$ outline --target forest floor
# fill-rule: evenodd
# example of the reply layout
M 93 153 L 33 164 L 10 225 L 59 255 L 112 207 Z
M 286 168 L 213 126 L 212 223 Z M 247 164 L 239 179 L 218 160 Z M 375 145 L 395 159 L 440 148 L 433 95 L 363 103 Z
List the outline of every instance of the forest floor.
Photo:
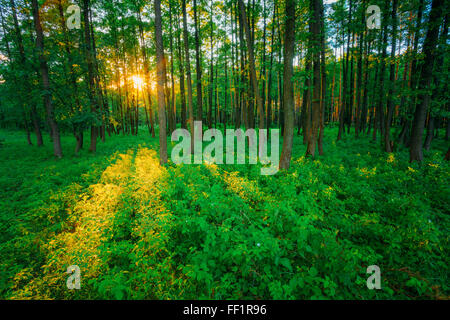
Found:
M 363 299 L 442 299 L 450 296 L 448 262 L 449 245 L 450 165 L 443 160 L 447 142 L 437 137 L 422 164 L 408 163 L 408 150 L 401 149 L 390 155 L 382 152 L 380 146 L 365 136 L 355 139 L 353 134 L 335 143 L 336 129 L 329 129 L 325 137 L 325 155 L 315 160 L 305 159 L 301 137 L 295 137 L 292 169 L 272 176 L 260 176 L 260 165 L 188 165 L 160 167 L 157 155 L 159 142 L 142 129 L 138 136 L 114 136 L 99 144 L 95 156 L 85 150 L 74 156 L 75 141 L 72 136 L 62 136 L 64 159 L 53 159 L 50 140 L 45 136 L 46 147 L 27 146 L 24 132 L 0 131 L 0 173 L 0 298 L 7 299 Z M 81 272 L 81 290 L 67 290 L 67 269 L 70 265 L 79 265 Z M 377 264 L 381 270 L 381 290 L 368 290 L 366 268 Z

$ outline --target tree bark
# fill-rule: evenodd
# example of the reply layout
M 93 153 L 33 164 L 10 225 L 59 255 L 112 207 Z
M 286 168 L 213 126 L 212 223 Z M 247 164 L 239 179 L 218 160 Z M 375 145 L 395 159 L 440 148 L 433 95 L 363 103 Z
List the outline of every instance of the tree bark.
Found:
M 389 90 L 387 100 L 387 113 L 385 125 L 385 134 L 384 139 L 385 147 L 385 151 L 389 153 L 393 152 L 392 147 L 390 136 L 390 130 L 394 108 L 394 103 L 395 81 L 395 61 L 397 27 L 397 12 L 398 0 L 393 0 L 392 17 L 392 43 L 391 54 L 390 69 Z
M 148 118 L 149 126 L 149 132 L 154 139 L 155 135 L 152 105 L 152 98 L 151 94 L 150 77 L 149 64 L 147 56 L 147 49 L 145 43 L 142 20 L 140 13 L 140 8 L 137 8 L 139 27 L 139 33 L 142 45 L 141 48 L 143 60 L 144 73 L 145 85 L 145 89 L 147 94 L 148 106 L 148 116 L 146 111 L 146 115 L 149 119 Z M 145 100 L 145 96 L 143 99 Z
M 184 61 L 182 52 L 181 37 L 180 38 L 181 30 L 179 24 L 178 15 L 177 17 L 177 28 L 178 26 L 177 35 L 178 58 L 179 65 L 180 81 L 179 87 L 180 86 L 181 108 L 181 127 L 185 129 L 187 129 L 187 112 L 186 103 L 185 84 L 185 80 Z
M 424 60 L 422 65 L 419 86 L 420 93 L 414 116 L 410 144 L 410 162 L 416 161 L 421 162 L 423 159 L 422 138 L 427 111 L 430 101 L 430 95 L 427 91 L 429 90 L 432 81 L 433 73 L 433 67 L 436 55 L 435 51 L 438 40 L 439 27 L 444 7 L 444 0 L 433 0 L 428 25 L 428 29 L 423 48 Z
M 17 45 L 19 49 L 19 54 L 20 62 L 24 68 L 27 64 L 26 60 L 22 37 L 17 17 L 16 6 L 14 0 L 10 0 L 10 3 L 13 15 L 13 19 L 16 37 Z M 34 103 L 31 103 L 30 112 L 32 122 L 37 141 L 37 147 L 43 146 L 43 141 L 42 134 L 40 126 L 40 119 L 37 113 L 36 106 Z M 26 91 L 30 90 L 28 86 L 29 78 L 28 80 L 27 72 L 25 72 L 24 82 L 26 87 L 25 88 Z M 30 92 L 26 92 L 25 100 L 29 100 L 28 93 Z
M 37 0 L 32 0 L 32 7 L 34 22 L 36 33 L 36 48 L 38 52 L 39 56 L 39 61 L 40 71 L 42 79 L 42 86 L 43 92 L 44 102 L 46 109 L 48 121 L 51 129 L 51 135 L 53 143 L 54 155 L 58 158 L 62 158 L 62 151 L 61 147 L 59 129 L 55 119 L 53 106 L 52 103 L 52 97 L 50 89 L 50 85 L 49 72 L 44 50 L 44 39 L 43 32 L 40 20 L 39 9 L 38 5 Z
M 321 92 L 320 63 L 320 51 L 316 49 L 320 48 L 320 18 L 321 0 L 312 0 L 310 6 L 312 14 L 312 21 L 310 22 L 312 37 L 311 45 L 313 65 L 313 95 L 311 107 L 311 124 L 308 129 L 307 140 L 307 147 L 306 156 L 315 157 L 315 152 L 316 148 L 318 131 L 320 124 L 320 104 Z
M 189 123 L 191 135 L 191 152 L 194 152 L 194 118 L 193 103 L 192 84 L 190 64 L 189 44 L 189 40 L 187 28 L 186 0 L 182 0 L 183 22 L 183 29 L 184 41 L 186 70 L 187 80 L 188 93 Z
M 91 105 L 91 112 L 97 116 L 98 104 L 96 94 L 95 83 L 94 66 L 91 37 L 90 28 L 89 14 L 90 2 L 89 0 L 83 0 L 83 6 L 84 28 L 85 41 L 86 53 L 86 58 L 88 69 L 88 94 Z M 98 133 L 98 128 L 96 124 L 91 124 L 91 144 L 89 150 L 91 152 L 96 152 L 97 139 Z
M 197 5 L 197 0 L 194 0 L 194 19 L 195 41 L 196 63 L 196 76 L 197 82 L 196 80 L 197 92 L 197 120 L 201 122 L 203 118 L 202 97 L 202 69 L 201 62 L 200 39 L 200 34 L 198 22 Z
M 171 104 L 169 107 L 168 116 L 169 114 L 169 130 L 168 134 L 171 135 L 176 128 L 176 108 L 175 93 L 174 74 L 173 51 L 173 34 L 172 29 L 173 31 L 172 22 L 172 6 L 169 0 L 169 22 L 170 28 L 169 37 L 170 59 L 170 63 L 171 85 Z
M 238 0 L 239 6 L 240 11 L 242 16 L 242 22 L 244 29 L 246 38 L 249 64 L 250 70 L 250 76 L 253 88 L 253 92 L 256 99 L 259 117 L 259 129 L 265 129 L 265 123 L 264 114 L 261 96 L 259 90 L 259 86 L 256 74 L 255 61 L 252 40 L 249 27 L 247 22 L 247 18 L 244 4 L 242 0 Z
M 284 96 L 284 112 L 285 122 L 283 144 L 280 162 L 280 169 L 289 170 L 292 153 L 294 122 L 294 103 L 293 84 L 292 80 L 293 74 L 293 61 L 295 41 L 295 14 L 296 0 L 286 0 L 286 20 L 285 29 L 284 52 L 284 90 L 283 88 Z
M 166 117 L 164 89 L 166 69 L 166 66 L 164 62 L 165 58 L 163 44 L 162 32 L 161 15 L 161 0 L 154 0 L 155 14 L 155 35 L 157 70 L 157 85 L 158 107 L 159 132 L 160 152 L 160 164 L 164 165 L 168 162 L 167 149 L 166 121 Z
M 320 58 L 321 87 L 320 116 L 320 128 L 318 142 L 318 149 L 319 155 L 324 155 L 323 147 L 324 125 L 324 109 L 327 102 L 326 95 L 326 59 L 325 52 L 326 48 L 325 37 L 325 21 L 323 1 L 324 0 L 320 0 L 320 32 L 320 49 L 321 47 Z

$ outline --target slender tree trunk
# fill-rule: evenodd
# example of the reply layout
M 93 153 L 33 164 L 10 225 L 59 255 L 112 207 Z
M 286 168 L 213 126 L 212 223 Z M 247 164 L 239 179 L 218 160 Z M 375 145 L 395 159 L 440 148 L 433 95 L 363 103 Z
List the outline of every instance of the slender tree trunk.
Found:
M 292 153 L 294 122 L 294 99 L 292 78 L 293 76 L 293 63 L 295 40 L 295 14 L 296 0 L 286 0 L 286 22 L 285 29 L 284 52 L 284 110 L 285 123 L 283 145 L 280 162 L 280 169 L 289 169 Z
M 387 113 L 385 125 L 385 134 L 384 139 L 385 147 L 385 151 L 389 153 L 394 151 L 391 144 L 390 134 L 390 130 L 394 109 L 394 103 L 395 81 L 395 61 L 397 27 L 397 10 L 398 0 L 393 0 L 392 17 L 392 43 L 391 54 L 390 69 L 389 90 L 387 100 Z
M 165 78 L 166 70 L 166 66 L 164 62 L 165 58 L 163 44 L 162 32 L 161 15 L 161 0 L 154 0 L 155 18 L 155 39 L 156 49 L 157 71 L 157 85 L 158 107 L 159 131 L 160 153 L 160 164 L 164 165 L 168 162 L 167 147 L 166 120 L 165 100 L 164 91 Z
M 349 135 L 351 128 L 351 127 L 353 120 L 354 100 L 355 96 L 354 89 L 355 80 L 354 75 L 354 57 L 353 50 L 351 50 L 350 52 L 349 50 L 350 62 L 350 74 L 349 72 L 350 79 L 350 83 L 348 88 L 347 103 L 347 111 L 346 118 L 347 128 L 347 132 Z M 351 48 L 353 48 L 354 47 L 356 34 L 357 33 L 353 32 L 352 39 Z
M 84 31 L 85 39 L 86 57 L 88 69 L 88 94 L 91 105 L 91 113 L 97 114 L 98 107 L 98 103 L 95 90 L 94 70 L 94 66 L 91 37 L 90 29 L 89 14 L 90 0 L 83 0 Z M 96 152 L 97 139 L 98 133 L 98 128 L 95 124 L 91 124 L 91 144 L 89 150 L 91 152 Z
M 324 11 L 323 0 L 319 0 L 320 12 L 320 44 L 321 49 L 320 56 L 321 63 L 320 67 L 321 79 L 321 90 L 320 113 L 320 128 L 318 142 L 318 147 L 319 155 L 324 155 L 323 147 L 324 125 L 324 108 L 327 102 L 326 97 L 326 63 L 325 52 L 326 48 L 325 37 L 325 30 L 324 19 L 325 21 Z
M 71 110 L 74 114 L 76 114 L 81 105 L 78 95 L 78 85 L 77 85 L 75 72 L 73 67 L 74 63 L 68 37 L 68 32 L 64 15 L 62 0 L 58 0 L 58 9 L 60 18 L 60 22 L 61 28 L 63 32 L 64 42 L 64 46 L 66 51 L 67 59 L 67 65 L 68 73 L 67 78 L 70 79 L 68 85 L 72 87 L 72 91 L 70 95 L 70 100 L 68 103 L 70 104 Z M 83 130 L 82 125 L 77 125 L 73 124 L 73 131 L 76 142 L 75 153 L 76 155 L 82 148 L 82 141 Z
M 435 127 L 435 118 L 433 115 L 432 117 L 430 112 L 430 116 L 427 128 L 427 132 L 425 141 L 424 145 L 424 149 L 428 151 L 430 149 L 434 131 Z
M 185 84 L 185 80 L 184 61 L 182 52 L 181 37 L 180 39 L 181 29 L 179 25 L 178 15 L 177 18 L 177 27 L 178 25 L 177 36 L 178 58 L 179 65 L 180 81 L 180 86 L 181 108 L 181 127 L 185 129 L 187 129 L 187 112 L 186 103 Z
M 448 82 L 447 84 L 448 76 L 446 80 L 442 75 L 446 72 L 444 59 L 447 48 L 447 42 L 448 28 L 449 18 L 450 13 L 446 13 L 448 14 L 444 18 L 444 23 L 441 29 L 441 34 L 439 38 L 439 45 L 437 51 L 437 55 L 434 72 L 434 85 L 433 96 L 437 99 L 445 99 L 448 91 Z M 436 128 L 436 137 L 438 132 L 440 119 L 438 116 L 434 115 L 430 107 L 429 120 L 427 129 L 427 133 L 424 145 L 424 150 L 429 150 L 431 146 L 431 143 L 434 137 L 434 131 Z
M 13 58 L 11 52 L 8 40 L 6 35 L 7 33 L 7 29 L 5 25 L 4 20 L 2 9 L 0 6 L 0 19 L 3 31 L 4 36 L 4 40 L 6 49 L 7 57 L 11 63 Z M 32 145 L 31 137 L 30 132 L 27 113 L 23 104 L 22 103 L 21 108 L 24 124 L 24 125 L 26 132 L 27 141 L 28 145 Z M 12 75 L 12 79 L 14 86 L 19 86 L 16 75 Z
M 382 33 L 382 40 L 381 44 L 382 50 L 380 65 L 379 82 L 379 94 L 377 106 L 376 108 L 377 122 L 379 126 L 381 137 L 384 137 L 385 133 L 385 120 L 384 103 L 384 99 L 386 95 L 384 89 L 385 81 L 384 83 L 385 78 L 386 60 L 388 26 L 387 20 L 388 14 L 387 13 L 384 15 L 383 22 L 384 25 Z M 387 10 L 390 0 L 385 0 L 385 11 Z
M 248 120 L 248 109 L 246 105 L 246 101 L 245 99 L 247 91 L 246 82 L 246 61 L 244 51 L 245 53 L 245 45 L 243 25 L 243 20 L 245 19 L 242 15 L 240 9 L 238 14 L 239 18 L 239 23 L 240 27 L 239 28 L 240 60 L 240 72 L 241 78 L 240 76 L 239 91 L 239 102 L 240 106 L 239 108 L 241 112 L 242 120 L 244 125 L 247 129 L 251 127 Z
M 266 0 L 263 0 L 263 32 L 262 61 L 261 60 L 262 67 L 262 71 L 260 75 L 260 81 L 262 81 L 262 104 L 266 115 L 267 115 L 266 100 L 266 84 L 267 80 L 266 71 Z M 267 117 L 266 120 L 265 118 L 267 125 Z
M 212 14 L 213 16 L 212 7 L 212 2 L 211 0 L 210 7 L 210 59 L 210 74 L 209 95 L 209 103 L 207 116 L 208 126 L 211 130 L 212 126 L 212 119 L 213 99 L 213 91 L 214 75 L 214 71 L 213 50 L 213 29 Z
M 197 82 L 196 81 L 197 90 L 197 120 L 201 122 L 203 118 L 202 97 L 202 70 L 201 61 L 200 38 L 200 28 L 198 20 L 197 7 L 197 0 L 194 0 L 194 19 L 195 41 L 196 63 L 196 76 Z
M 32 0 L 32 7 L 34 22 L 36 33 L 36 48 L 38 52 L 39 56 L 40 74 L 41 72 L 44 102 L 46 109 L 48 121 L 50 125 L 51 129 L 51 134 L 53 143 L 54 155 L 59 158 L 62 158 L 62 151 L 61 147 L 59 129 L 55 119 L 51 93 L 50 89 L 50 85 L 49 72 L 47 62 L 45 55 L 44 42 L 44 37 L 39 14 L 39 8 L 37 0 Z
M 442 20 L 442 15 L 444 11 L 444 0 L 433 0 L 428 25 L 428 29 L 423 48 L 424 60 L 422 66 L 421 74 L 419 84 L 420 93 L 414 116 L 410 145 L 410 161 L 423 161 L 422 138 L 427 110 L 430 103 L 430 96 L 426 91 L 431 85 L 433 74 L 433 67 L 436 55 L 435 50 L 437 45 L 440 21 Z
M 259 129 L 265 129 L 265 123 L 264 114 L 261 96 L 259 90 L 259 85 L 257 79 L 256 73 L 254 53 L 251 35 L 246 16 L 245 7 L 242 0 L 238 0 L 239 6 L 240 11 L 242 16 L 242 22 L 244 29 L 246 37 L 247 42 L 248 56 L 250 71 L 250 76 L 253 88 L 255 98 L 256 98 L 257 105 L 259 117 Z
M 20 29 L 18 22 L 17 16 L 16 7 L 14 0 L 10 0 L 10 4 L 12 11 L 13 15 L 13 19 L 17 44 L 19 51 L 19 57 L 21 65 L 24 67 L 27 65 L 23 43 L 22 35 Z M 42 134 L 40 126 L 40 119 L 37 113 L 36 106 L 32 101 L 30 109 L 30 113 L 33 126 L 37 141 L 37 147 L 43 146 L 43 141 Z M 24 76 L 25 90 L 29 92 L 29 81 L 28 76 L 26 71 Z M 25 101 L 32 100 L 26 96 Z M 28 92 L 25 93 L 28 95 Z
M 369 56 L 370 52 L 371 44 L 370 42 L 366 42 L 366 49 L 365 58 L 364 73 L 363 88 L 364 86 L 363 95 L 363 102 L 360 120 L 360 132 L 365 132 L 366 130 L 367 121 L 368 105 L 368 92 L 369 76 L 370 72 L 369 67 Z
M 361 122 L 361 118 L 362 110 L 361 101 L 362 95 L 361 97 L 363 70 L 363 53 L 365 38 L 365 32 L 361 30 L 358 40 L 358 51 L 357 74 L 357 81 L 356 88 L 357 86 L 356 92 L 357 96 L 356 97 L 357 102 L 356 102 L 355 125 L 355 136 L 358 137 L 360 132 Z M 364 25 L 365 19 L 365 14 L 363 10 L 361 13 L 361 22 L 360 20 L 361 25 Z M 363 6 L 365 6 L 366 0 L 363 1 Z
M 100 118 L 101 124 L 99 128 L 100 129 L 99 134 L 100 132 L 101 141 L 105 143 L 105 124 L 108 118 L 109 108 L 106 101 L 101 87 L 100 76 L 99 68 L 97 58 L 96 45 L 93 26 L 92 19 L 92 11 L 89 5 L 88 8 L 90 9 L 88 10 L 89 14 L 89 31 L 91 35 L 90 38 L 91 40 L 92 56 L 94 75 L 94 80 L 95 88 L 94 86 L 95 94 L 96 98 L 100 107 Z
M 189 120 L 190 131 L 191 133 L 191 152 L 194 152 L 194 119 L 193 102 L 192 85 L 191 72 L 190 63 L 189 44 L 189 40 L 187 28 L 186 0 L 182 0 L 183 22 L 183 31 L 184 39 L 186 70 L 187 79 L 188 95 Z
M 315 153 L 317 142 L 318 131 L 320 124 L 320 104 L 321 92 L 320 63 L 320 52 L 316 49 L 320 48 L 320 18 L 321 0 L 314 0 L 310 2 L 310 7 L 312 14 L 312 20 L 310 24 L 312 36 L 311 42 L 313 66 L 313 95 L 311 107 L 311 124 L 308 129 L 307 140 L 307 147 L 306 156 L 315 157 Z
M 168 134 L 171 135 L 172 133 L 176 128 L 176 110 L 175 91 L 174 74 L 173 51 L 173 35 L 172 28 L 173 30 L 172 23 L 172 6 L 170 0 L 169 2 L 169 20 L 170 30 L 169 34 L 170 56 L 170 61 L 171 83 L 171 103 L 170 108 L 168 113 L 169 117 L 169 130 Z
M 140 14 L 140 8 L 137 8 L 138 19 L 139 25 L 139 31 L 140 39 L 142 44 L 141 48 L 143 60 L 144 73 L 145 85 L 144 89 L 147 94 L 148 105 L 148 109 L 149 115 L 146 110 L 146 114 L 148 118 L 149 126 L 149 132 L 154 139 L 155 136 L 154 123 L 153 119 L 152 102 L 150 82 L 150 77 L 149 64 L 147 56 L 147 50 L 144 39 L 144 35 L 141 15 Z M 145 100 L 145 97 L 142 98 Z M 120 91 L 119 94 L 120 96 Z
M 307 56 L 306 58 L 305 75 L 304 89 L 302 105 L 302 117 L 303 139 L 303 145 L 307 145 L 309 130 L 310 132 L 311 120 L 311 73 L 312 65 L 311 50 L 312 49 L 308 48 Z
M 351 36 L 350 27 L 352 19 L 353 0 L 349 0 L 349 13 L 347 25 L 348 27 L 347 50 L 345 59 L 345 63 L 343 66 L 343 72 L 342 99 L 343 103 L 339 111 L 339 128 L 337 140 L 341 140 L 342 135 L 345 131 L 344 125 L 347 112 L 348 90 L 348 67 L 350 52 L 350 40 Z
M 275 50 L 271 50 L 270 57 L 270 63 L 268 80 L 267 101 L 267 127 L 269 130 L 271 126 L 272 114 L 272 89 L 273 67 L 273 60 L 274 56 L 273 51 Z M 272 49 L 274 45 L 275 23 L 274 23 L 276 16 L 276 1 L 274 5 L 274 10 L 272 22 L 271 41 L 271 47 Z

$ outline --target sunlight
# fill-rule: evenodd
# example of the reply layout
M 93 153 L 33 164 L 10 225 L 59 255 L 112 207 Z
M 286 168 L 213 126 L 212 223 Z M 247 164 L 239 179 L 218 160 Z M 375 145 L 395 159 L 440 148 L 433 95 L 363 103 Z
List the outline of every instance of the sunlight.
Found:
M 141 90 L 145 90 L 147 85 L 145 80 L 142 76 L 138 75 L 132 75 L 128 77 L 126 83 L 123 78 L 118 82 L 112 82 L 108 87 L 108 89 L 116 90 L 116 89 L 125 87 L 125 85 L 126 85 L 135 89 Z M 151 80 L 148 86 L 150 90 L 154 91 L 155 89 L 155 83 Z
M 144 88 L 145 82 L 143 78 L 141 76 L 137 75 L 134 75 L 130 78 L 133 84 L 133 87 L 136 89 L 142 90 Z

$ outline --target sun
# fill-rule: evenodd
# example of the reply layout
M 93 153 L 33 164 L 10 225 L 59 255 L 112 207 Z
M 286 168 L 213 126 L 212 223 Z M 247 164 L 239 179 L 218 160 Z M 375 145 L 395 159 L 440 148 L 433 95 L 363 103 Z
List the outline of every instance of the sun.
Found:
M 145 82 L 143 78 L 141 76 L 137 75 L 133 75 L 132 77 L 131 75 L 131 80 L 133 84 L 133 87 L 136 89 L 142 90 L 144 88 Z

